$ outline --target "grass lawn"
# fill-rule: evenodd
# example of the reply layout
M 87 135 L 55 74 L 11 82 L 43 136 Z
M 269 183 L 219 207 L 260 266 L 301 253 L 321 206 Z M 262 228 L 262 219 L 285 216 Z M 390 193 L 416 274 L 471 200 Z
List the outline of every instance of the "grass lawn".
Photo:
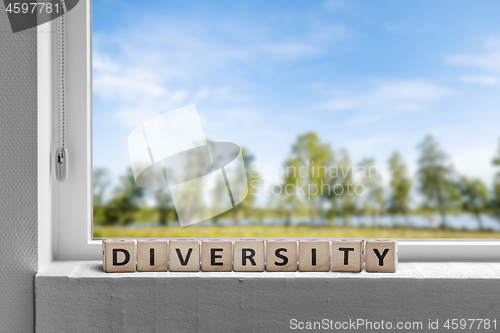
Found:
M 94 227 L 94 237 L 97 238 L 471 238 L 469 239 L 478 238 L 489 239 L 500 238 L 500 232 L 476 232 L 472 231 L 419 229 L 389 228 L 363 228 L 341 227 L 283 226 L 227 226 L 221 227 L 214 226 L 210 227 L 168 227 L 140 228 L 118 227 Z

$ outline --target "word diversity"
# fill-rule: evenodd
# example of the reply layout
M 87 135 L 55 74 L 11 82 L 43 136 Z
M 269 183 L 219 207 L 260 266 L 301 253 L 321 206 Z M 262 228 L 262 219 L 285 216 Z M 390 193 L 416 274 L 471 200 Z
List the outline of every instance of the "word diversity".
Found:
M 294 272 L 298 270 L 303 272 L 361 272 L 365 268 L 367 272 L 383 272 L 392 273 L 396 272 L 398 260 L 397 241 L 391 240 L 320 240 L 252 240 L 201 240 L 200 250 L 200 240 L 178 239 L 176 240 L 137 240 L 137 250 L 135 240 L 104 240 L 102 245 L 103 251 L 103 268 L 105 272 L 142 272 L 196 272 L 200 271 L 207 272 L 278 272 Z

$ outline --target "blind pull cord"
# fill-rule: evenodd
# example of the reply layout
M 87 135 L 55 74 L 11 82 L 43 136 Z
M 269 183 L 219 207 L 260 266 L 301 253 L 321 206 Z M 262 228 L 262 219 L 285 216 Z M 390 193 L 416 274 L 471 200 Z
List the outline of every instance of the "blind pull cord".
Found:
M 61 1 L 63 13 L 58 19 L 58 60 L 59 104 L 58 102 L 59 110 L 59 116 L 58 140 L 59 146 L 56 151 L 55 158 L 56 179 L 60 182 L 64 182 L 67 178 L 68 174 L 68 153 L 65 147 L 65 131 L 66 111 L 65 88 L 65 17 L 64 13 L 66 13 L 64 1 Z

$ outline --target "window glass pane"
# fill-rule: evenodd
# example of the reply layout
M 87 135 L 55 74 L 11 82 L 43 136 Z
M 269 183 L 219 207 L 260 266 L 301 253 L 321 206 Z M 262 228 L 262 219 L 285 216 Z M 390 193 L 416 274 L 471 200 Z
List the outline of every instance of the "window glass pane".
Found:
M 101 0 L 93 2 L 93 237 L 261 237 L 328 238 L 332 237 L 497 238 L 500 231 L 500 111 L 500 31 L 497 26 L 500 3 L 488 1 L 385 1 L 163 1 Z

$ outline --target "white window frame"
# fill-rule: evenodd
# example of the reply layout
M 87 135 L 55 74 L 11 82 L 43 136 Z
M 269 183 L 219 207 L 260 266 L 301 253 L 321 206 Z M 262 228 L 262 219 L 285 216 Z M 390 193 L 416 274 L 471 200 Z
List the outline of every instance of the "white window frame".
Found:
M 101 241 L 92 239 L 92 70 L 92 29 L 91 0 L 81 0 L 75 8 L 66 14 L 66 88 L 67 112 L 66 139 L 69 158 L 69 177 L 65 183 L 53 183 L 53 251 L 55 260 L 97 260 L 101 258 Z M 462 240 L 452 239 L 401 239 L 399 243 L 399 258 L 403 261 L 426 261 L 437 260 L 458 261 L 462 260 L 489 261 L 500 259 L 500 240 L 492 239 L 482 240 L 466 239 Z M 39 115 L 52 117 L 52 143 L 57 142 L 57 107 L 52 107 L 53 115 Z M 51 42 L 56 44 L 51 49 L 57 51 L 57 33 Z M 57 28 L 57 22 L 50 24 L 53 33 Z M 57 64 L 57 52 L 53 52 L 52 60 Z M 45 46 L 39 45 L 39 54 Z M 52 144 L 52 156 L 56 146 Z

